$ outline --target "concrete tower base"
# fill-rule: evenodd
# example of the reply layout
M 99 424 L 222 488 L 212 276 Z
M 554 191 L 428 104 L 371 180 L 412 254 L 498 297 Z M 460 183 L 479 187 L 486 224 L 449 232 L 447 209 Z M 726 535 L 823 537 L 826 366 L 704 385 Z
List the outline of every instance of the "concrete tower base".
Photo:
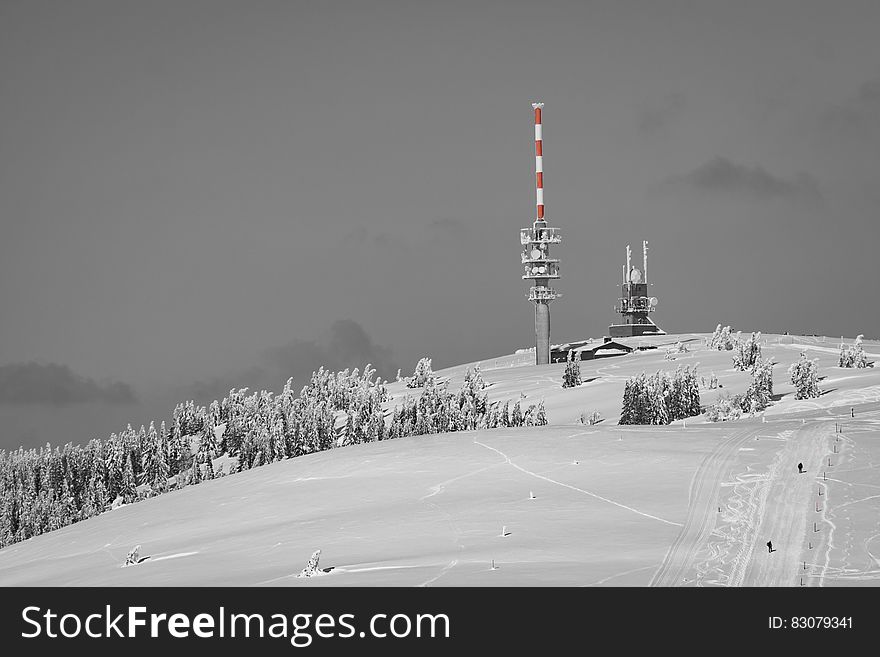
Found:
M 549 364 L 550 360 L 550 317 L 549 304 L 539 302 L 535 304 L 535 324 L 536 346 L 536 365 Z

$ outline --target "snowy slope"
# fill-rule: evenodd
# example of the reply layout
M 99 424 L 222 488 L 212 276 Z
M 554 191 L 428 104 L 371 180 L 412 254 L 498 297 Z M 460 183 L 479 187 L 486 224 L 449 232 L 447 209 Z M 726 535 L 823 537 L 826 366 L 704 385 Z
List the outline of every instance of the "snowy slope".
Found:
M 396 440 L 348 447 L 280 462 L 152 498 L 0 550 L 0 586 L 80 585 L 97 586 L 210 585 L 273 586 L 450 585 L 798 585 L 802 560 L 811 564 L 805 585 L 876 585 L 880 576 L 880 508 L 876 465 L 880 460 L 880 368 L 847 371 L 836 367 L 836 339 L 765 335 L 764 355 L 774 357 L 776 403 L 761 417 L 714 425 L 696 418 L 667 427 L 616 427 L 624 380 L 634 374 L 697 364 L 702 375 L 715 371 L 724 388 L 703 393 L 704 404 L 722 391 L 743 392 L 749 376 L 732 370 L 730 352 L 706 351 L 705 335 L 653 338 L 663 345 L 689 339 L 690 352 L 665 361 L 664 348 L 582 363 L 583 386 L 561 389 L 563 364 L 533 366 L 530 354 L 516 354 L 480 362 L 491 399 L 521 399 L 524 406 L 544 398 L 551 426 L 477 431 Z M 823 397 L 796 402 L 786 372 L 801 347 L 819 361 Z M 315 549 L 321 549 L 325 575 L 305 580 L 295 577 Z M 576 423 L 581 412 L 598 411 L 607 419 L 592 427 Z M 144 561 L 135 566 L 121 567 L 128 551 L 139 543 Z M 455 387 L 468 367 L 463 365 L 439 372 Z M 411 390 L 391 383 L 392 406 Z M 770 561 L 763 546 L 770 533 L 778 550 Z M 798 475 L 792 466 L 804 461 L 808 474 Z M 877 343 L 866 342 L 867 352 L 880 352 Z

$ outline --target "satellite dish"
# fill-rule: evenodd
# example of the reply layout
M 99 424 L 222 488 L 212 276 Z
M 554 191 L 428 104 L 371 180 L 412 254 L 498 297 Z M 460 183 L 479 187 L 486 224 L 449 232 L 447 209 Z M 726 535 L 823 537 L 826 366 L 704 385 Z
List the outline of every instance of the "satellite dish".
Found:
M 531 257 L 534 259 L 538 259 L 542 256 L 541 251 L 537 249 L 533 249 L 531 253 Z
M 538 270 L 540 273 L 544 273 L 546 268 L 543 266 L 542 266 L 538 268 Z
M 656 306 L 658 303 L 658 299 L 655 297 L 650 297 L 649 302 L 651 306 Z

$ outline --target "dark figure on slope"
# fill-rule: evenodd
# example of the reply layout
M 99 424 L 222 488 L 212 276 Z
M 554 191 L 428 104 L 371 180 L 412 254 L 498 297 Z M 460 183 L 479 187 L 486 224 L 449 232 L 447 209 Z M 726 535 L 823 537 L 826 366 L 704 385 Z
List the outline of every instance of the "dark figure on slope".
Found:
M 803 465 L 802 463 L 798 463 L 798 469 L 799 473 L 803 473 Z
M 773 553 L 771 552 L 775 551 L 772 546 L 772 541 L 768 541 L 766 545 L 767 545 L 768 549 L 768 553 Z

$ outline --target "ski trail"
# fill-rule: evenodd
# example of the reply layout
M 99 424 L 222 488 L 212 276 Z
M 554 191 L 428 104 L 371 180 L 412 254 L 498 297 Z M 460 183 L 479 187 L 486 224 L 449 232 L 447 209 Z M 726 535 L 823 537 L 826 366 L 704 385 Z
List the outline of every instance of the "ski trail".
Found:
M 147 560 L 150 562 L 154 562 L 171 559 L 179 558 L 193 555 L 198 554 L 198 551 L 193 551 L 189 552 L 186 552 L 157 557 L 151 557 Z
M 636 509 L 586 490 L 550 478 L 526 469 L 516 464 L 505 454 L 499 450 L 491 446 L 485 444 L 475 439 L 474 443 L 497 453 L 505 459 L 508 464 L 525 474 L 584 494 L 635 513 L 639 515 L 671 525 L 681 527 L 681 523 L 671 521 L 640 511 Z
M 335 566 L 334 571 L 351 573 L 379 571 L 384 570 L 393 570 L 404 569 L 421 568 L 425 566 L 418 564 L 420 565 L 399 565 L 377 566 L 358 568 L 336 567 Z
M 458 559 L 453 559 L 445 566 L 442 569 L 437 575 L 422 583 L 417 586 L 421 587 L 426 587 L 437 580 L 458 564 Z
M 430 487 L 431 492 L 419 498 L 419 501 L 424 501 L 429 498 L 441 493 L 446 487 L 448 485 L 454 482 L 480 473 L 490 469 L 496 467 L 496 464 L 492 464 L 473 471 L 465 473 L 443 481 L 435 485 Z

